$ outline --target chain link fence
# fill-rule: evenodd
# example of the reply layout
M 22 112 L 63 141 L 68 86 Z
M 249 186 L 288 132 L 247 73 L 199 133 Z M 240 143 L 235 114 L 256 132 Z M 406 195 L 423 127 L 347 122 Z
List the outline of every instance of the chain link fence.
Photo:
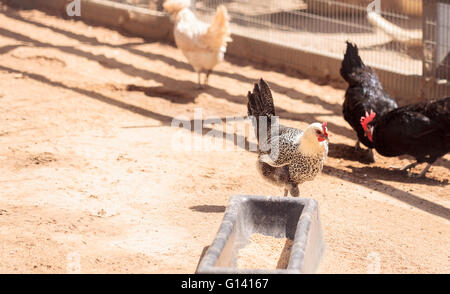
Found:
M 282 1 L 268 0 L 191 0 L 191 8 L 199 18 L 205 21 L 211 21 L 218 5 L 222 4 L 226 6 L 231 17 L 232 33 L 301 50 L 310 51 L 342 60 L 347 40 L 356 43 L 360 50 L 360 54 L 365 63 L 375 68 L 397 73 L 395 82 L 401 87 L 408 87 L 410 76 L 420 77 L 422 81 L 422 92 L 417 95 L 429 99 L 450 96 L 450 0 L 343 0 L 339 1 L 329 0 L 286 0 Z M 116 0 L 114 1 L 161 11 L 164 0 Z

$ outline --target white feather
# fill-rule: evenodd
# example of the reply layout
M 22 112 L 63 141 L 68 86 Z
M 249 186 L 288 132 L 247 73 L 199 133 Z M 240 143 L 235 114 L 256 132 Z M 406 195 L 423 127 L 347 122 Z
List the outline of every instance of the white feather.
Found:
M 223 60 L 226 49 L 226 42 L 230 41 L 228 25 L 228 15 L 224 6 L 219 6 L 215 17 L 212 24 L 208 24 L 199 20 L 189 8 L 179 4 L 178 0 L 170 0 L 165 3 L 166 10 L 170 12 L 175 19 L 174 36 L 177 47 L 181 50 L 186 58 L 196 71 L 209 70 L 213 69 L 219 62 Z
M 299 141 L 299 151 L 303 154 L 308 156 L 321 155 L 327 156 L 328 151 L 328 145 L 327 141 L 318 142 L 316 134 L 316 130 L 320 130 L 323 131 L 321 123 L 313 123 L 306 128 L 303 133 Z

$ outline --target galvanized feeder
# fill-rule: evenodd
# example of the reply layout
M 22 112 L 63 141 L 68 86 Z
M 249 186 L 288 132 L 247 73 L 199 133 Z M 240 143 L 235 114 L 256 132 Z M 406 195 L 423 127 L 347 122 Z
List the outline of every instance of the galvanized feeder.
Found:
M 239 195 L 233 195 L 230 200 L 218 232 L 213 242 L 201 259 L 196 272 L 200 274 L 224 274 L 228 273 L 249 274 L 288 274 L 315 273 L 324 252 L 325 248 L 318 210 L 317 200 L 304 198 Z M 255 233 L 280 238 L 288 238 L 294 241 L 290 254 L 288 265 L 286 269 L 246 269 L 237 267 L 238 251 L 249 243 L 249 237 Z

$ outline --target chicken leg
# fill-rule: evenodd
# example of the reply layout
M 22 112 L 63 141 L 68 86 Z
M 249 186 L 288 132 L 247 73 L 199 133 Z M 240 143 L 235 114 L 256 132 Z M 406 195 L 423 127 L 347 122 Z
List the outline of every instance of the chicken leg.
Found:
M 293 186 L 295 185 L 293 185 L 290 190 L 290 192 L 291 196 L 296 197 L 300 196 L 299 195 L 299 190 L 298 185 Z
M 412 174 L 409 169 L 408 173 L 408 177 L 413 178 L 424 178 L 426 174 L 430 168 L 432 164 L 433 163 L 427 163 L 427 165 L 419 175 Z M 414 166 L 418 164 L 417 161 Z
M 203 89 L 204 88 L 202 84 L 201 83 L 201 72 L 198 72 L 198 89 Z
M 425 177 L 425 176 L 432 164 L 433 163 L 428 163 L 427 165 L 421 173 L 416 177 L 421 178 Z
M 284 191 L 284 197 L 288 196 L 288 193 L 290 193 L 290 195 L 294 197 L 298 197 L 299 196 L 299 192 L 298 185 L 294 183 L 293 183 L 286 185 Z
M 374 157 L 373 148 L 369 148 L 368 151 L 368 158 L 369 162 L 374 163 L 375 161 Z
M 368 162 L 373 163 L 375 162 L 373 151 L 373 148 L 369 148 L 367 158 Z M 360 142 L 359 138 L 358 138 L 354 147 L 355 151 L 357 152 L 362 151 L 362 148 L 360 146 Z
M 398 167 L 392 166 L 390 167 L 396 170 L 402 171 L 406 171 L 408 176 L 409 177 L 413 177 L 413 176 L 410 170 L 415 167 L 418 163 L 417 161 L 400 168 Z M 426 168 L 428 171 L 429 167 L 428 166 L 428 169 Z M 426 174 L 426 171 L 425 172 Z
M 211 69 L 206 72 L 206 76 L 204 81 L 204 85 L 207 86 L 208 84 L 209 75 L 211 74 L 212 70 Z

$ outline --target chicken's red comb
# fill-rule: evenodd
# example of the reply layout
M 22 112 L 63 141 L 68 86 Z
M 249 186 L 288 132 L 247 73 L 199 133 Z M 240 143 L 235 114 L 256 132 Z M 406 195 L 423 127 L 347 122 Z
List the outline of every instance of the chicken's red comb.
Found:
M 324 134 L 328 137 L 327 128 L 326 129 L 327 123 L 328 122 L 323 122 L 322 125 L 323 130 Z
M 369 123 L 375 118 L 376 114 L 372 109 L 370 113 L 370 114 L 366 111 L 365 117 L 361 117 L 360 122 L 364 130 L 365 131 L 366 131 Z

